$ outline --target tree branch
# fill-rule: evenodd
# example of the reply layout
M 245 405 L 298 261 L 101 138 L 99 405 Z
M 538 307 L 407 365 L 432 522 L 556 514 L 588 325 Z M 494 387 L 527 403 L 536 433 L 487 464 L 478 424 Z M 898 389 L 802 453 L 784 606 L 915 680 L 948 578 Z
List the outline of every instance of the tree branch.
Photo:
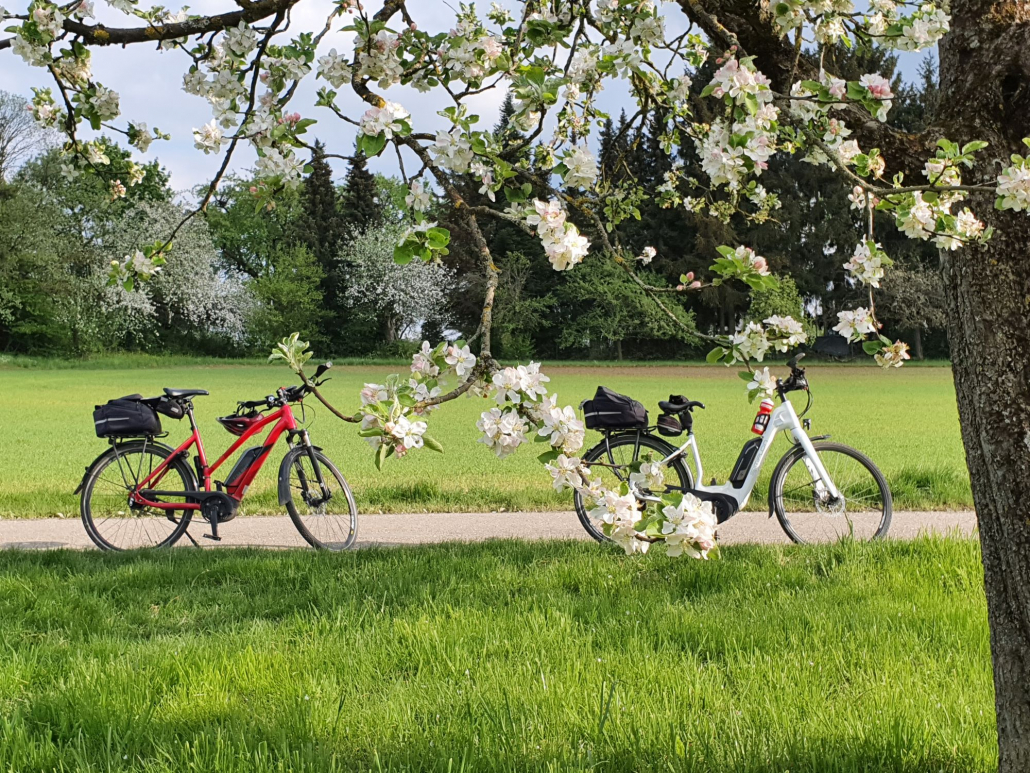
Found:
M 287 11 L 300 0 L 258 0 L 254 2 L 247 2 L 242 10 L 211 16 L 202 16 L 180 22 L 131 28 L 108 28 L 101 24 L 87 25 L 68 17 L 63 23 L 64 30 L 79 37 L 82 43 L 88 46 L 127 45 L 137 43 L 150 43 L 194 36 L 238 26 L 241 22 L 252 23 Z M 0 41 L 0 50 L 10 47 L 13 37 Z

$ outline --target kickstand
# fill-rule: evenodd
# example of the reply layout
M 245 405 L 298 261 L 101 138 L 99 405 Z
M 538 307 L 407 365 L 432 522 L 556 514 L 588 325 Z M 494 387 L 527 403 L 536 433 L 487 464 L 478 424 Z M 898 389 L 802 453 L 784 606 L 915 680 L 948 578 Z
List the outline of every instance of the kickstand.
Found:
M 218 518 L 213 518 L 210 522 L 212 534 L 203 534 L 202 537 L 210 539 L 214 541 L 221 541 L 221 539 L 218 535 Z
M 184 532 L 185 536 L 191 541 L 194 546 L 199 548 L 199 544 L 188 531 L 188 527 Z M 170 514 L 166 517 L 172 522 L 178 524 L 181 522 L 173 516 L 175 515 Z

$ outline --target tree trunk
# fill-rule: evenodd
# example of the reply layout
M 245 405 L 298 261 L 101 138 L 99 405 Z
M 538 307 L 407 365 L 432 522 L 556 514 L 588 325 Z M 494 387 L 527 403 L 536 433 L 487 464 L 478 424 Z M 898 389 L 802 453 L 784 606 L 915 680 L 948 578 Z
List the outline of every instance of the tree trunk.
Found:
M 922 328 L 918 326 L 914 329 L 913 347 L 916 359 L 921 361 L 924 360 L 924 356 L 922 334 Z
M 942 254 L 954 376 L 964 444 L 979 525 L 991 641 L 1001 773 L 1030 771 L 1030 214 L 993 211 L 993 196 L 980 194 L 970 198 L 970 207 L 997 231 L 989 245 Z M 979 138 L 991 142 L 970 182 L 989 184 L 1021 147 L 1020 138 L 1030 132 L 1030 3 L 1025 1 L 954 0 L 952 30 L 941 43 L 941 108 L 936 122 L 947 137 L 960 143 Z
M 622 341 L 623 340 L 619 339 L 615 342 L 616 346 L 616 350 L 617 360 L 621 362 L 623 359 L 622 345 Z

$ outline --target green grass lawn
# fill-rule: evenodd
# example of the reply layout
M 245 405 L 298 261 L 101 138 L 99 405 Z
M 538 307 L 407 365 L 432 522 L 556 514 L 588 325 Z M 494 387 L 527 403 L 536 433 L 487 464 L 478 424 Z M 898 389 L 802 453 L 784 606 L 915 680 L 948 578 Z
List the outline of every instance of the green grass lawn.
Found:
M 657 549 L 643 560 L 591 544 L 497 542 L 344 553 L 175 550 L 153 555 L 0 552 L 0 769 L 7 771 L 459 771 L 463 770 L 732 771 L 739 773 L 986 772 L 997 768 L 987 619 L 978 548 L 973 540 L 923 539 L 908 543 L 790 547 L 730 547 L 712 563 L 667 558 Z
M 165 364 L 151 357 L 101 361 L 94 367 L 56 368 L 54 363 L 0 365 L 0 394 L 4 395 L 0 424 L 4 439 L 0 449 L 0 518 L 78 514 L 77 498 L 71 495 L 87 465 L 106 445 L 93 434 L 92 405 L 128 393 L 158 394 L 163 386 L 206 388 L 213 394 L 195 401 L 209 455 L 218 456 L 232 439 L 214 420 L 232 411 L 238 399 L 256 399 L 295 379 L 285 368 L 254 363 L 201 365 L 186 360 Z M 971 505 L 951 375 L 947 368 L 908 368 L 888 373 L 872 367 L 811 366 L 809 374 L 815 397 L 812 434 L 828 434 L 869 454 L 889 478 L 898 508 L 963 508 Z M 431 417 L 431 432 L 447 448 L 443 456 L 424 449 L 375 471 L 371 453 L 352 425 L 338 421 L 312 399 L 311 435 L 339 465 L 352 484 L 364 512 L 519 510 L 571 508 L 571 495 L 554 493 L 532 446 L 501 462 L 476 440 L 475 421 L 490 402 L 464 398 L 445 405 Z M 657 400 L 678 392 L 708 405 L 695 422 L 708 476 L 724 480 L 749 433 L 754 410 L 734 369 L 697 366 L 631 366 L 625 367 L 557 366 L 546 369 L 561 400 L 578 406 L 600 383 L 642 400 L 656 416 Z M 352 365 L 337 368 L 324 393 L 346 411 L 356 410 L 361 384 L 400 370 L 397 366 Z M 246 512 L 276 512 L 275 483 L 279 456 L 272 457 L 245 501 Z M 186 436 L 187 424 L 162 419 L 174 445 Z M 752 500 L 754 507 L 765 507 L 765 479 Z M 588 444 L 600 437 L 588 432 Z

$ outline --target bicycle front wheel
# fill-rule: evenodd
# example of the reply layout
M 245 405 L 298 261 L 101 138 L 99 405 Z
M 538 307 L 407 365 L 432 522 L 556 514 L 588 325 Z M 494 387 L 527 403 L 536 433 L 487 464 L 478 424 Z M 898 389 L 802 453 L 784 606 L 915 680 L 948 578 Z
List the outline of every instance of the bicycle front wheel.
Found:
M 175 543 L 188 528 L 193 510 L 167 510 L 130 504 L 130 494 L 165 461 L 173 450 L 151 442 L 138 441 L 119 444 L 101 456 L 89 472 L 81 496 L 81 517 L 89 538 L 101 549 L 114 551 L 166 547 Z M 188 492 L 197 490 L 193 473 L 181 457 L 172 461 L 160 476 L 149 483 L 148 488 Z
M 357 534 L 357 509 L 351 489 L 341 472 L 322 452 L 301 447 L 289 452 L 280 469 L 280 490 L 289 515 L 302 537 L 315 548 L 338 551 L 348 549 L 354 545 Z M 320 479 L 326 487 L 324 492 Z
M 836 499 L 831 498 L 823 482 L 808 464 L 804 450 L 798 445 L 782 458 L 774 472 L 770 483 L 771 503 L 784 532 L 796 543 L 834 542 L 846 537 L 867 541 L 884 537 L 889 529 L 892 513 L 892 499 L 889 487 L 883 475 L 872 461 L 855 449 L 837 443 L 814 443 L 815 450 L 824 468 L 840 494 Z

